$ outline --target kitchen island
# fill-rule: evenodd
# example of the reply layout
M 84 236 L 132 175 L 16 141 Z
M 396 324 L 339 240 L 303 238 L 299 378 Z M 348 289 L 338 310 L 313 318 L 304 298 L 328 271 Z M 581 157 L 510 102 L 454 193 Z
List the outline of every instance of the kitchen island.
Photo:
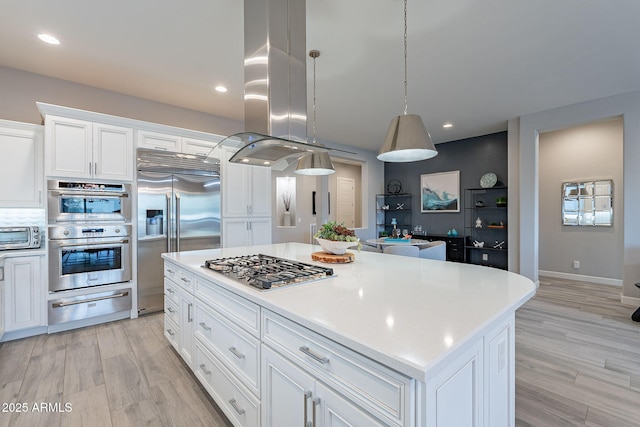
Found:
M 356 253 L 356 261 L 348 264 L 321 264 L 333 268 L 335 274 L 330 278 L 262 291 L 202 267 L 205 260 L 249 254 L 264 254 L 313 264 L 310 253 L 322 250 L 316 245 L 290 243 L 165 254 L 165 335 L 234 424 L 263 426 L 312 425 L 485 426 L 515 425 L 514 397 L 514 311 L 535 294 L 535 284 L 523 276 L 489 267 L 367 252 Z

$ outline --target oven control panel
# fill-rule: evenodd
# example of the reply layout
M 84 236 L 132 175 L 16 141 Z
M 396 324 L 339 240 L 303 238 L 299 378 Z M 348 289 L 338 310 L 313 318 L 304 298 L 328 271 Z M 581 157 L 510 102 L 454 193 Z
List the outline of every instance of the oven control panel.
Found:
M 101 224 L 97 225 L 75 225 L 50 227 L 49 232 L 49 239 L 53 240 L 74 239 L 81 239 L 107 237 L 125 237 L 131 235 L 131 225 L 120 224 L 112 225 Z

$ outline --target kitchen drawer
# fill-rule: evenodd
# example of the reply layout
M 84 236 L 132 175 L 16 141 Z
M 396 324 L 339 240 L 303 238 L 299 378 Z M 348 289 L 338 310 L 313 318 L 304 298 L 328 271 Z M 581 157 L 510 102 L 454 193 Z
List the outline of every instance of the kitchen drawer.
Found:
M 169 317 L 165 315 L 164 318 L 164 334 L 167 339 L 171 344 L 178 352 L 180 351 L 179 346 L 179 335 L 180 331 L 177 323 L 174 323 Z
M 230 370 L 259 398 L 260 393 L 259 378 L 260 354 L 260 341 L 222 317 L 219 313 L 200 304 L 196 304 L 195 313 L 196 330 L 195 334 L 226 366 Z
M 195 278 L 195 296 L 222 313 L 224 317 L 231 320 L 257 338 L 260 336 L 260 306 L 222 288 L 214 283 L 199 278 Z
M 170 280 L 165 277 L 164 280 L 164 293 L 165 297 L 173 301 L 177 305 L 179 305 L 180 298 L 178 292 L 179 292 L 177 284 Z
M 250 392 L 243 390 L 236 384 L 232 374 L 206 349 L 198 339 L 195 340 L 195 362 L 194 367 L 196 376 L 216 402 L 235 426 L 256 427 L 260 426 L 260 405 L 259 401 L 252 397 Z
M 165 317 L 168 317 L 174 324 L 179 324 L 180 314 L 180 304 L 175 301 L 171 298 L 165 295 L 164 300 L 164 309 Z
M 412 380 L 349 349 L 268 310 L 263 310 L 262 319 L 263 342 L 298 362 L 301 366 L 306 367 L 316 376 L 343 394 L 361 405 L 374 414 L 378 414 L 402 425 L 410 414 L 410 399 L 414 385 Z
M 165 277 L 170 279 L 174 282 L 182 287 L 189 292 L 192 293 L 194 292 L 194 274 L 182 268 L 170 263 L 166 262 L 165 261 L 164 272 Z

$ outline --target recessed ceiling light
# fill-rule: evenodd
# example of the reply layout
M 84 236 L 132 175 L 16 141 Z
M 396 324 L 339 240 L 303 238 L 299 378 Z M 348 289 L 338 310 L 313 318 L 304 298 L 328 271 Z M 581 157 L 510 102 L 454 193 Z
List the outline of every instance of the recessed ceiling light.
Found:
M 451 122 L 447 122 L 442 125 L 444 129 L 445 128 L 449 128 L 453 127 L 453 124 Z
M 42 34 L 38 34 L 38 38 L 44 42 L 50 44 L 55 45 L 59 45 L 60 41 L 55 37 L 49 34 L 41 33 Z
M 221 85 L 217 85 L 215 88 L 215 90 L 221 93 L 224 93 L 228 91 L 228 90 L 225 86 Z

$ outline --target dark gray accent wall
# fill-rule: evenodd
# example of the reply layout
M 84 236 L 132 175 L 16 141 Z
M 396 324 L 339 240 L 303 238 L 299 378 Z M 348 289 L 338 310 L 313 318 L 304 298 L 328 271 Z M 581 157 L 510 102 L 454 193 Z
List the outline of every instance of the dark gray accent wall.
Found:
M 479 188 L 481 176 L 489 172 L 495 173 L 502 184 L 507 185 L 508 160 L 507 155 L 507 131 L 482 136 L 444 143 L 436 145 L 439 154 L 431 159 L 418 162 L 404 163 L 385 163 L 385 191 L 388 182 L 393 179 L 399 180 L 402 184 L 402 192 L 412 194 L 412 226 L 419 225 L 430 234 L 446 234 L 449 229 L 456 228 L 460 236 L 464 234 L 464 188 Z M 420 175 L 425 174 L 460 170 L 460 213 L 421 213 L 420 196 Z

